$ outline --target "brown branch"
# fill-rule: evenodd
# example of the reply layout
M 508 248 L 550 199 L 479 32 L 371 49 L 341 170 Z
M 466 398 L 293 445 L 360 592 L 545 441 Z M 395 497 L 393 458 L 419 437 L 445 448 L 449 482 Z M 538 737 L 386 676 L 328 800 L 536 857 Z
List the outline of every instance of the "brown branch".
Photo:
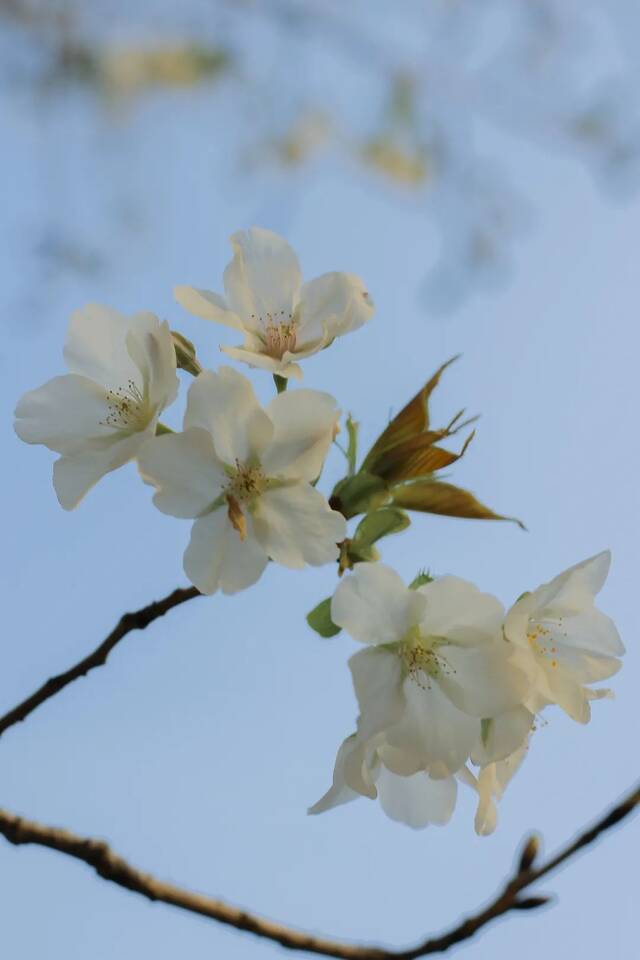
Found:
M 102 643 L 90 654 L 66 671 L 49 679 L 32 694 L 0 718 L 0 736 L 10 727 L 24 720 L 38 707 L 74 681 L 85 675 L 91 670 L 104 664 L 113 648 L 131 631 L 145 629 L 149 624 L 175 607 L 201 594 L 195 587 L 177 589 L 164 598 L 134 612 L 124 614 L 115 627 Z
M 542 896 L 519 897 L 521 892 L 568 860 L 634 811 L 640 803 L 640 786 L 636 786 L 622 801 L 553 857 L 536 869 L 537 841 L 533 836 L 525 844 L 516 870 L 504 887 L 486 908 L 461 922 L 447 933 L 427 939 L 413 948 L 402 950 L 393 950 L 378 946 L 353 944 L 321 938 L 260 917 L 219 900 L 185 890 L 138 871 L 111 850 L 106 843 L 29 821 L 0 810 L 0 831 L 10 843 L 17 845 L 34 843 L 58 851 L 87 863 L 103 878 L 153 901 L 159 901 L 209 918 L 276 943 L 286 948 L 347 960 L 415 960 L 426 955 L 441 952 L 472 937 L 476 932 L 497 918 L 513 910 L 535 909 L 547 903 L 549 898 Z

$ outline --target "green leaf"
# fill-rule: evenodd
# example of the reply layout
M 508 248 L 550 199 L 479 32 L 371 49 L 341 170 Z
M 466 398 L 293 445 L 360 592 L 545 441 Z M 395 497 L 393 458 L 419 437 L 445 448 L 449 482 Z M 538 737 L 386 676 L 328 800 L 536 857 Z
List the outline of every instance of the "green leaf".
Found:
M 409 585 L 409 589 L 414 590 L 433 581 L 434 577 L 433 579 L 427 571 L 420 571 Z
M 368 547 L 384 537 L 401 531 L 407 528 L 411 522 L 406 512 L 396 507 L 383 507 L 369 513 L 360 521 L 353 538 L 353 544 L 357 552 L 364 546 Z
M 308 624 L 314 630 L 323 638 L 330 638 L 340 633 L 341 629 L 331 620 L 331 598 L 326 598 L 317 605 L 314 609 L 310 611 L 306 618 Z
M 517 518 L 499 515 L 476 499 L 472 493 L 451 484 L 429 479 L 422 479 L 393 488 L 393 502 L 404 509 L 469 519 L 498 520 L 514 522 L 526 530 L 524 524 Z
M 383 432 L 368 453 L 362 465 L 362 469 L 371 470 L 380 456 L 388 450 L 428 429 L 429 421 L 428 401 L 431 394 L 437 385 L 444 370 L 457 359 L 457 356 L 444 363 L 403 409 L 396 415 Z
M 388 500 L 390 496 L 385 484 L 381 478 L 360 470 L 355 476 L 343 479 L 335 486 L 329 501 L 331 507 L 340 512 L 348 519 L 378 506 Z

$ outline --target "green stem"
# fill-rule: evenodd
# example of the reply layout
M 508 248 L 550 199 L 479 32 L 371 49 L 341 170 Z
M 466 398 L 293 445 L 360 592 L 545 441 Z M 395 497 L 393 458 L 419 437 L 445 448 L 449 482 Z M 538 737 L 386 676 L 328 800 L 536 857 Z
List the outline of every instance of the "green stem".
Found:
M 171 429 L 171 428 L 160 422 L 158 422 L 156 426 L 156 431 L 155 435 L 160 436 L 168 434 L 173 434 L 175 431 Z
M 276 389 L 278 394 L 285 392 L 287 389 L 288 383 L 288 379 L 277 374 L 273 374 L 273 378 Z

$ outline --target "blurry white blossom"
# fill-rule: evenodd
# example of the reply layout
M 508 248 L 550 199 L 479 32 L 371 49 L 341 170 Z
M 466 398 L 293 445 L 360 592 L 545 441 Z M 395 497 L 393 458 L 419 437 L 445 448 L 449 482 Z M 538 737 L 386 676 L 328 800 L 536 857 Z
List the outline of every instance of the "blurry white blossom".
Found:
M 63 356 L 71 373 L 53 379 L 38 389 L 25 394 L 17 404 L 15 429 L 19 437 L 28 443 L 43 444 L 61 455 L 54 465 L 53 482 L 60 503 L 66 509 L 73 509 L 102 476 L 135 458 L 144 442 L 155 433 L 159 415 L 175 399 L 178 388 L 175 353 L 169 326 L 150 313 L 141 313 L 129 318 L 106 306 L 89 305 L 71 315 Z
M 224 273 L 225 299 L 213 292 L 180 285 L 174 291 L 177 300 L 186 309 L 197 316 L 243 331 L 244 345 L 220 348 L 231 358 L 285 377 L 301 378 L 302 372 L 296 361 L 308 357 L 326 347 L 337 337 L 357 329 L 371 318 L 373 305 L 361 280 L 350 274 L 335 272 L 325 274 L 304 284 L 296 255 L 287 242 L 269 230 L 253 227 L 247 231 L 235 233 L 230 239 L 235 253 Z
M 586 723 L 591 718 L 590 701 L 608 695 L 606 690 L 590 690 L 585 685 L 609 678 L 621 668 L 619 658 L 624 652 L 624 647 L 612 620 L 596 608 L 594 598 L 606 581 L 611 559 L 610 551 L 605 551 L 568 569 L 533 592 L 524 594 L 507 614 L 504 628 L 506 637 L 522 651 L 522 662 L 528 661 L 527 669 L 532 677 L 532 686 L 525 703 L 534 714 L 548 704 L 556 703 L 577 722 Z
M 202 593 L 213 594 L 218 588 L 232 594 L 258 581 L 269 559 L 292 569 L 327 563 L 338 558 L 338 543 L 347 535 L 344 517 L 331 509 L 323 495 L 312 485 L 319 475 L 340 415 L 332 396 L 311 389 L 277 395 L 264 410 L 260 405 L 247 378 L 225 366 L 216 373 L 206 370 L 190 386 L 183 433 L 157 437 L 147 444 L 139 457 L 139 467 L 144 480 L 158 488 L 153 500 L 160 510 L 172 516 L 195 519 L 184 563 L 186 574 Z

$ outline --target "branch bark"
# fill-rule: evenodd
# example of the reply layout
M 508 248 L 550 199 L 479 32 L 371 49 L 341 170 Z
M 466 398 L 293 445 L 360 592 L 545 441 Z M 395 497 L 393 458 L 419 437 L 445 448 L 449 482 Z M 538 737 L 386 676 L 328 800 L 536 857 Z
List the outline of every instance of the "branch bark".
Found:
M 66 671 L 49 679 L 32 694 L 0 718 L 0 736 L 12 726 L 24 720 L 43 703 L 58 693 L 71 683 L 87 674 L 91 670 L 104 664 L 113 648 L 131 631 L 145 629 L 148 625 L 174 608 L 200 595 L 199 591 L 194 587 L 177 589 L 163 599 L 154 602 L 134 612 L 126 613 L 122 616 L 113 630 L 93 652 Z
M 442 952 L 472 937 L 479 930 L 497 918 L 514 910 L 536 909 L 546 904 L 550 898 L 543 896 L 520 897 L 521 892 L 563 864 L 605 832 L 631 814 L 640 803 L 640 784 L 619 803 L 555 855 L 536 868 L 537 841 L 530 837 L 523 849 L 517 868 L 505 885 L 487 906 L 441 935 L 427 938 L 416 946 L 402 950 L 393 950 L 378 946 L 351 944 L 315 936 L 258 916 L 220 900 L 195 893 L 161 881 L 134 868 L 102 841 L 78 836 L 66 830 L 50 827 L 18 817 L 0 809 L 0 832 L 13 845 L 36 844 L 58 851 L 88 864 L 103 878 L 153 901 L 159 901 L 214 920 L 279 944 L 286 948 L 346 960 L 414 960 L 427 955 Z

